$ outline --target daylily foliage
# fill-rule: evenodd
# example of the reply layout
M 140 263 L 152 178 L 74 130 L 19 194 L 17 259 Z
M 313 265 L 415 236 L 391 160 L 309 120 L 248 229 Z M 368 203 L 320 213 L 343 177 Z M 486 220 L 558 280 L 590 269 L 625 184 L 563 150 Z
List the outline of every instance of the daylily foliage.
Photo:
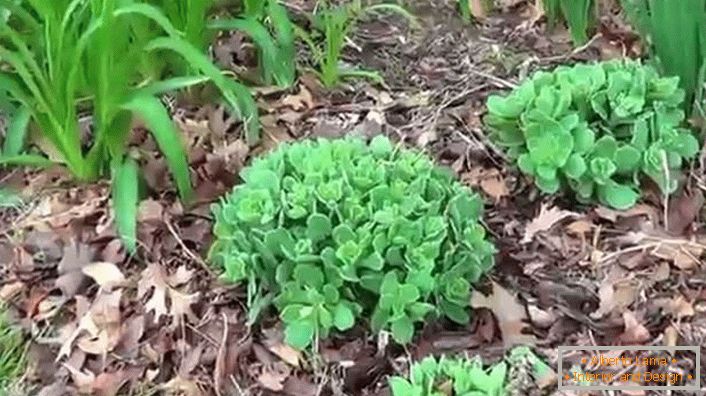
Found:
M 393 146 L 387 138 L 378 136 L 369 145 L 359 139 L 306 141 L 282 146 L 268 155 L 258 159 L 242 172 L 244 181 L 214 209 L 216 239 L 210 253 L 211 262 L 225 269 L 224 277 L 231 282 L 248 281 L 249 303 L 256 314 L 271 298 L 286 326 L 286 341 L 292 346 L 304 348 L 317 338 L 327 338 L 332 328 L 348 330 L 361 318 L 369 319 L 372 331 L 389 330 L 396 341 L 404 344 L 412 339 L 416 322 L 422 322 L 430 314 L 442 314 L 457 322 L 467 323 L 471 287 L 493 264 L 494 246 L 485 239 L 485 230 L 479 222 L 483 205 L 479 197 L 456 181 L 450 173 L 438 167 L 424 154 Z
M 488 113 L 485 122 L 492 131 L 491 138 L 504 147 L 523 173 L 533 176 L 536 186 L 545 193 L 554 193 L 567 184 L 576 194 L 580 201 L 586 202 L 597 199 L 603 204 L 619 209 L 626 209 L 634 205 L 640 196 L 640 186 L 645 176 L 657 184 L 664 194 L 672 193 L 676 188 L 682 167 L 697 154 L 700 145 L 692 132 L 684 127 L 685 114 L 682 109 L 684 94 L 677 77 L 660 77 L 654 69 L 631 60 L 615 60 L 592 64 L 581 64 L 571 67 L 561 66 L 550 72 L 540 71 L 505 97 L 491 96 L 487 101 Z

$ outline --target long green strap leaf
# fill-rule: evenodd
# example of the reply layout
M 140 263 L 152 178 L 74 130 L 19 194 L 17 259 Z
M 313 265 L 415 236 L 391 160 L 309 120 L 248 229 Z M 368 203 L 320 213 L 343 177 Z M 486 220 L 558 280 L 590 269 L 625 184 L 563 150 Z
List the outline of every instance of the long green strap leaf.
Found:
M 112 193 L 113 208 L 115 221 L 118 234 L 121 238 L 126 248 L 130 253 L 134 253 L 136 249 L 136 225 L 138 201 L 138 167 L 135 161 L 130 158 L 126 158 L 124 162 L 115 164 L 113 168 Z
M 210 81 L 210 78 L 206 76 L 187 76 L 185 77 L 176 77 L 164 80 L 154 82 L 144 87 L 137 90 L 137 94 L 144 95 L 156 96 L 194 86 Z
M 142 95 L 138 95 L 132 97 L 129 101 L 123 104 L 122 108 L 140 116 L 154 137 L 161 151 L 167 160 L 167 164 L 177 185 L 177 188 L 183 201 L 188 202 L 191 198 L 193 193 L 186 153 L 178 132 L 175 126 L 163 104 L 156 98 L 152 96 Z
M 262 70 L 264 83 L 269 85 L 278 73 L 278 47 L 268 30 L 257 20 L 253 18 L 248 17 L 240 19 L 216 20 L 209 25 L 210 28 L 220 30 L 238 30 L 247 34 L 256 44 L 260 50 L 260 65 Z
M 175 28 L 166 16 L 157 8 L 148 4 L 142 3 L 134 3 L 119 8 L 115 10 L 114 15 L 118 16 L 130 14 L 138 14 L 150 19 L 156 23 L 169 35 L 173 37 L 180 37 L 184 35 L 181 32 Z
M 28 126 L 31 116 L 31 112 L 29 108 L 25 106 L 21 106 L 13 116 L 7 128 L 2 154 L 3 156 L 10 157 L 19 155 L 23 149 Z
M 252 146 L 258 142 L 260 138 L 260 127 L 257 106 L 248 88 L 231 79 L 226 78 L 216 66 L 211 61 L 211 60 L 194 47 L 184 40 L 171 37 L 161 37 L 151 41 L 146 47 L 146 51 L 162 49 L 173 51 L 183 57 L 193 68 L 198 70 L 211 79 L 221 92 L 229 106 L 243 119 L 245 127 L 245 135 L 247 143 Z
M 39 155 L 31 154 L 19 154 L 21 155 L 9 156 L 0 156 L 0 166 L 26 166 L 40 168 L 48 168 L 55 165 L 55 163 L 45 157 Z

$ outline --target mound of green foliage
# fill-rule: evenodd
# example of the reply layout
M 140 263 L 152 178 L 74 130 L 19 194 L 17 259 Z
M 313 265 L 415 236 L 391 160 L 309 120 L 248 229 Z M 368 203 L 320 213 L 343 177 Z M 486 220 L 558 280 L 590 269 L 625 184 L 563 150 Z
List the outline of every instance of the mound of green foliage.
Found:
M 561 66 L 550 72 L 538 72 L 507 96 L 491 96 L 487 101 L 488 113 L 485 122 L 491 130 L 491 139 L 506 148 L 508 156 L 515 161 L 523 173 L 533 176 L 536 186 L 545 193 L 555 193 L 563 185 L 568 185 L 583 203 L 598 198 L 601 203 L 619 209 L 625 209 L 634 205 L 640 195 L 640 183 L 645 175 L 657 184 L 664 194 L 673 193 L 685 161 L 694 157 L 699 149 L 699 143 L 690 130 L 683 127 L 685 116 L 682 107 L 684 96 L 677 77 L 661 78 L 654 69 L 631 60 L 615 60 L 592 64 L 581 64 L 571 67 Z
M 503 396 L 509 394 L 529 394 L 528 390 L 535 387 L 538 379 L 555 375 L 549 366 L 538 357 L 526 346 L 518 346 L 511 351 L 506 359 L 495 364 L 488 368 L 484 368 L 481 359 L 477 356 L 473 358 L 448 358 L 444 356 L 438 359 L 432 356 L 425 358 L 420 362 L 412 364 L 408 379 L 399 376 L 391 377 L 389 381 L 392 396 L 442 396 L 447 395 L 470 396 Z
M 477 357 L 472 359 L 451 359 L 444 357 L 437 359 L 431 356 L 411 365 L 409 379 L 398 377 L 391 377 L 389 381 L 392 396 L 427 396 L 458 395 L 503 396 L 505 385 L 507 369 L 507 364 L 503 362 L 498 363 L 488 370 L 484 369 L 481 359 Z
M 271 300 L 277 308 L 284 323 L 286 340 L 292 346 L 304 348 L 316 338 L 326 338 L 333 327 L 339 330 L 350 329 L 359 318 L 369 318 L 372 330 L 389 329 L 397 342 L 406 343 L 413 337 L 415 322 L 421 322 L 430 314 L 442 314 L 456 322 L 467 323 L 471 284 L 493 265 L 494 246 L 485 239 L 485 230 L 479 222 L 483 206 L 479 197 L 456 181 L 449 172 L 435 166 L 425 154 L 394 147 L 386 137 L 378 136 L 369 145 L 360 139 L 318 140 L 285 145 L 257 160 L 242 172 L 244 181 L 215 208 L 215 240 L 209 256 L 213 263 L 225 269 L 224 277 L 232 282 L 248 281 L 249 306 L 255 314 Z

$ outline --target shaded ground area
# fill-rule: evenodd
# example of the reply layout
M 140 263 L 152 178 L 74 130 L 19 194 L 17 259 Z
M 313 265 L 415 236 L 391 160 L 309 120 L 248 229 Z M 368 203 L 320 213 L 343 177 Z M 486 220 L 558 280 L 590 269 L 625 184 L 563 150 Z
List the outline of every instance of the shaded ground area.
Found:
M 703 169 L 695 169 L 685 189 L 667 203 L 657 194 L 628 212 L 581 206 L 561 197 L 542 197 L 510 166 L 483 134 L 482 119 L 486 95 L 510 88 L 534 70 L 562 63 L 635 54 L 634 36 L 613 18 L 604 19 L 601 33 L 586 46 L 572 51 L 566 32 L 547 34 L 533 7 L 523 6 L 474 26 L 462 22 L 451 5 L 420 1 L 414 9 L 424 26 L 416 31 L 394 17 L 371 17 L 351 38 L 346 61 L 383 72 L 385 87 L 358 81 L 328 93 L 306 72 L 292 91 L 258 90 L 265 141 L 251 151 L 238 137 L 240 125 L 226 116 L 222 108 L 175 101 L 174 115 L 185 135 L 198 201 L 186 208 L 177 201 L 164 164 L 148 135 L 139 133 L 134 144 L 147 167 L 143 186 L 150 197 L 139 209 L 139 254 L 128 258 L 113 230 L 107 185 L 75 186 L 61 170 L 38 173 L 2 171 L 2 184 L 19 189 L 28 202 L 2 211 L 0 226 L 0 298 L 11 302 L 12 313 L 32 336 L 27 384 L 42 395 L 88 394 L 154 394 L 215 395 L 248 394 L 329 395 L 388 394 L 386 376 L 404 371 L 410 360 L 441 353 L 481 354 L 488 363 L 499 360 L 512 344 L 530 344 L 552 367 L 557 368 L 557 345 L 706 345 L 706 272 L 701 264 L 706 238 L 701 222 Z M 486 223 L 499 251 L 496 268 L 474 296 L 473 322 L 464 328 L 445 322 L 428 324 L 408 350 L 366 333 L 362 326 L 321 343 L 318 355 L 304 355 L 284 345 L 275 315 L 249 329 L 242 288 L 219 284 L 217 271 L 204 262 L 211 238 L 210 204 L 237 183 L 239 170 L 249 159 L 287 141 L 311 137 L 372 136 L 382 133 L 428 151 L 483 195 L 487 204 Z M 225 64 L 247 62 L 253 49 L 239 37 L 229 37 L 216 46 L 215 54 Z M 520 394 L 556 394 L 555 376 L 525 381 Z M 580 355 L 566 356 L 564 368 L 579 363 Z M 683 361 L 680 370 L 693 372 L 693 361 Z M 299 1 L 292 10 L 306 10 L 309 5 Z

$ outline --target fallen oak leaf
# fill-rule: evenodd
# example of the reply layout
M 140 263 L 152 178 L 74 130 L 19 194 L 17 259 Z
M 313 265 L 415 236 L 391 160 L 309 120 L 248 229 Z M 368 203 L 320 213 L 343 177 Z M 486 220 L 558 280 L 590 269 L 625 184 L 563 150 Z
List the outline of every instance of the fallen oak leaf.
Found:
M 185 317 L 192 321 L 196 319 L 196 315 L 192 311 L 191 306 L 198 301 L 201 293 L 186 294 L 176 290 L 170 280 L 180 282 L 184 274 L 178 274 L 178 270 L 175 277 L 170 277 L 161 265 L 152 263 L 143 271 L 141 280 L 138 283 L 138 298 L 144 298 L 151 289 L 152 294 L 145 304 L 145 313 L 154 312 L 153 322 L 158 322 L 162 316 L 167 316 L 174 319 L 172 325 L 183 323 Z M 167 308 L 167 298 L 171 301 L 170 309 Z
M 492 282 L 492 292 L 488 297 L 475 290 L 471 299 L 471 306 L 474 308 L 486 308 L 491 310 L 497 319 L 505 347 L 508 348 L 514 345 L 521 344 L 530 345 L 537 342 L 535 335 L 521 333 L 525 326 L 525 322 L 529 320 L 528 316 L 524 307 L 512 294 L 495 282 Z
M 557 207 L 548 208 L 546 204 L 542 204 L 538 216 L 528 223 L 525 229 L 525 233 L 521 243 L 526 243 L 531 242 L 534 237 L 537 233 L 549 230 L 557 223 L 564 219 L 571 217 L 576 217 L 581 216 L 577 213 L 561 209 Z
M 81 268 L 81 271 L 87 276 L 93 279 L 101 288 L 109 290 L 113 287 L 118 286 L 124 283 L 125 277 L 115 264 L 106 262 L 97 262 Z
M 281 102 L 282 107 L 286 106 L 291 108 L 293 110 L 298 111 L 303 109 L 305 110 L 312 109 L 315 105 L 313 97 L 311 93 L 304 84 L 300 84 L 300 89 L 299 93 L 291 95 L 286 96 Z

